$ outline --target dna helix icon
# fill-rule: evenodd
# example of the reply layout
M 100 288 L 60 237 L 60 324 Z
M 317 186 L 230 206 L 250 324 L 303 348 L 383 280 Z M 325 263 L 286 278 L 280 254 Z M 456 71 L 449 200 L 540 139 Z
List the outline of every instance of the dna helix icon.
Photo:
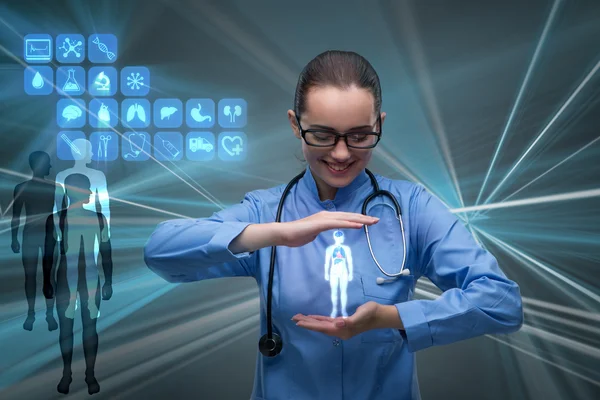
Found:
M 93 43 L 97 45 L 100 51 L 106 54 L 109 60 L 113 60 L 115 57 L 116 56 L 114 52 L 109 51 L 107 46 L 104 43 L 100 42 L 99 37 L 96 37 L 93 41 Z

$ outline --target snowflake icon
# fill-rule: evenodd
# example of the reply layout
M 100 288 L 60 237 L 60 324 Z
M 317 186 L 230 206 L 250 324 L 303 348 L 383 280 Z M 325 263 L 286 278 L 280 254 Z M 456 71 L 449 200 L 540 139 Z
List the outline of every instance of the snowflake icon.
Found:
M 143 96 L 148 94 L 151 86 L 151 77 L 150 72 L 147 67 L 141 66 L 127 66 L 122 69 L 120 75 L 120 88 L 123 95 L 128 96 Z
M 128 85 L 131 90 L 138 90 L 142 87 L 144 86 L 144 78 L 139 72 L 133 73 L 135 72 L 131 72 L 129 76 L 127 76 L 127 87 Z

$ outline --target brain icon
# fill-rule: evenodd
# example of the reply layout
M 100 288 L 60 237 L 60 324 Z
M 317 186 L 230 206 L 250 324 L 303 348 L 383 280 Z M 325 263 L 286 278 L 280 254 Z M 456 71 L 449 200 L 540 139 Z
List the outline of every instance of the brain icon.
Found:
M 63 109 L 62 116 L 69 121 L 79 118 L 82 114 L 82 110 L 77 106 L 73 105 L 69 105 Z

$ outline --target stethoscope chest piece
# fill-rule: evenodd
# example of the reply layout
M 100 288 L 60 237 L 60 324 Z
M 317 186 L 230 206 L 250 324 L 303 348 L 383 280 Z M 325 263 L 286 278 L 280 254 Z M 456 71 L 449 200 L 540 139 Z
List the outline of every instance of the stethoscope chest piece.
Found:
M 260 339 L 259 344 L 259 350 L 264 356 L 269 357 L 273 357 L 278 355 L 281 351 L 283 346 L 283 342 L 280 336 L 273 332 L 271 336 L 273 337 L 269 339 L 268 334 L 263 335 Z

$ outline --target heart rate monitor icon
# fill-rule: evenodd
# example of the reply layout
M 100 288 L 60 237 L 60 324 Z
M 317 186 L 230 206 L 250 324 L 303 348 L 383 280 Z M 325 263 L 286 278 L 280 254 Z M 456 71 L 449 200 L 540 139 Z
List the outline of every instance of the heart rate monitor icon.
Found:
M 224 150 L 231 156 L 239 156 L 243 151 L 243 138 L 239 136 L 223 136 L 221 140 L 221 145 Z M 227 147 L 226 142 L 232 143 L 230 145 L 236 147 Z M 235 142 L 239 142 L 239 144 L 233 143 Z

